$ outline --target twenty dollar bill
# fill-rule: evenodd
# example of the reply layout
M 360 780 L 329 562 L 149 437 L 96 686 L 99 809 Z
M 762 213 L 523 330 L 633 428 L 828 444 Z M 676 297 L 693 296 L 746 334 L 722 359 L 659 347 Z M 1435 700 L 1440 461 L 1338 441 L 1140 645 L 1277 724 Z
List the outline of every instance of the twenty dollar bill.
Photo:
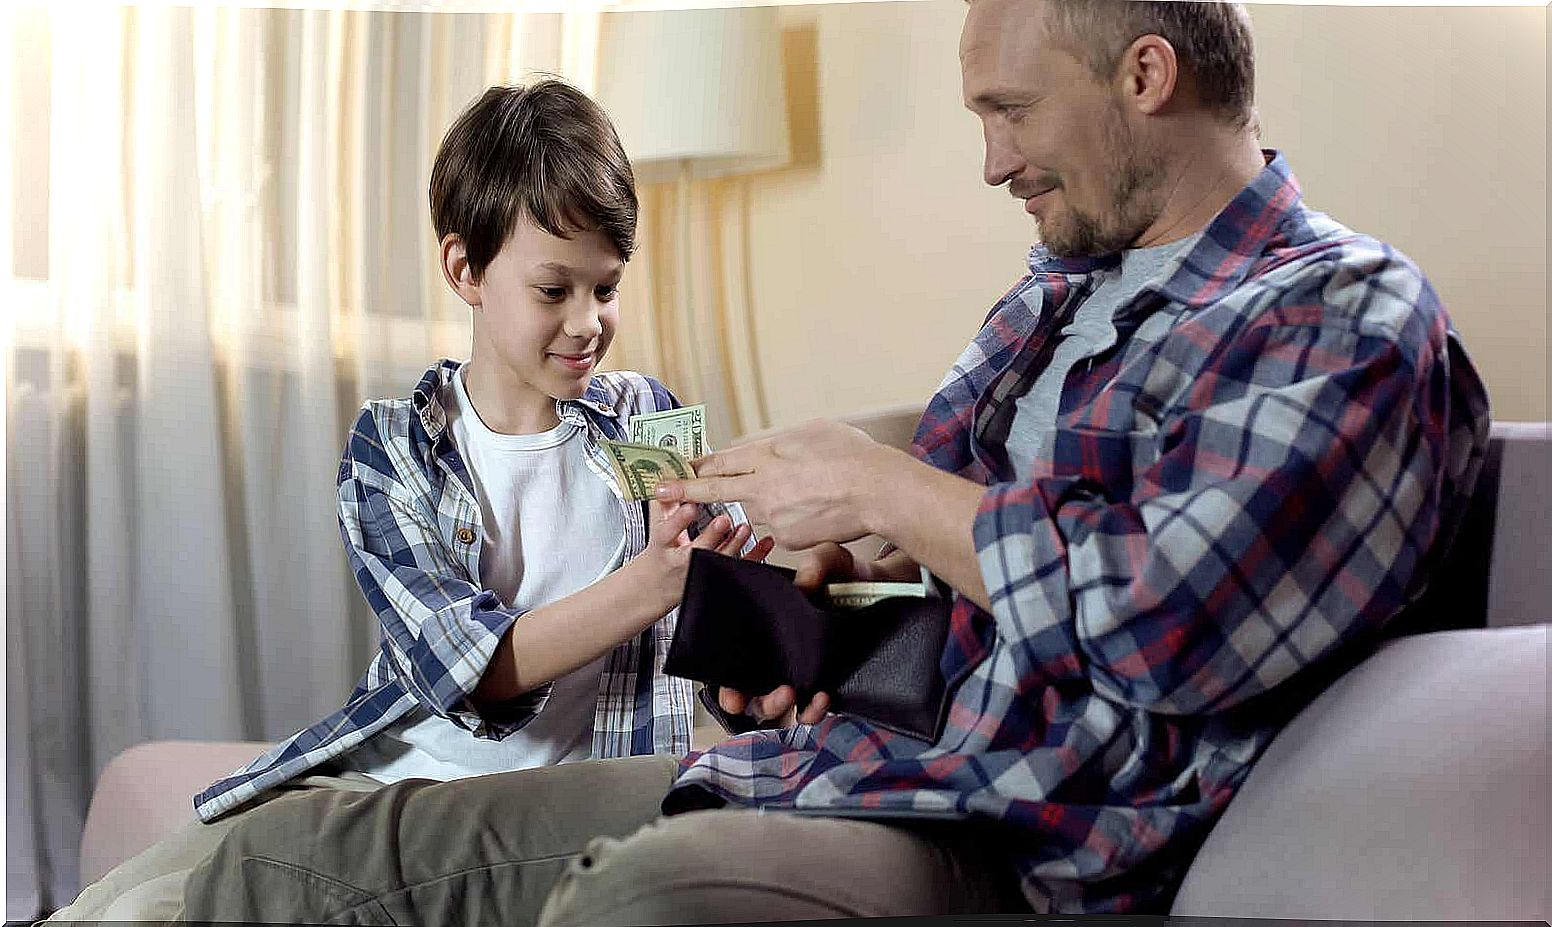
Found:
M 629 424 L 629 443 L 602 441 L 627 499 L 638 501 L 652 498 L 657 482 L 662 479 L 694 478 L 695 474 L 689 461 L 702 457 L 710 448 L 705 436 L 705 405 L 697 404 L 668 410 L 631 416 Z M 702 506 L 693 531 L 697 536 L 719 515 L 728 513 L 723 503 L 709 503 Z
M 620 486 L 627 499 L 638 501 L 653 499 L 656 485 L 663 480 L 693 479 L 695 475 L 688 461 L 675 450 L 654 445 L 604 440 L 600 442 L 614 470 Z
M 703 403 L 659 412 L 636 415 L 630 418 L 630 444 L 649 445 L 673 451 L 688 460 L 695 460 L 707 452 L 705 436 L 705 408 Z
M 825 598 L 832 607 L 849 609 L 862 608 L 887 598 L 900 597 L 925 598 L 927 593 L 923 583 L 893 582 L 849 582 L 828 584 L 824 589 Z

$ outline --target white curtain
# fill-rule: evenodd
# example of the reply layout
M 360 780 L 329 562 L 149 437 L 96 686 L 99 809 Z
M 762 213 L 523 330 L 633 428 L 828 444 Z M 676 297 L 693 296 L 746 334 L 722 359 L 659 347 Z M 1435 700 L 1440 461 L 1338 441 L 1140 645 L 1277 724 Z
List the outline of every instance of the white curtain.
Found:
M 345 431 L 363 398 L 405 395 L 432 359 L 467 356 L 467 311 L 440 281 L 424 193 L 432 157 L 446 126 L 487 85 L 551 71 L 590 88 L 597 63 L 597 14 L 411 14 L 258 9 L 86 8 L 0 10 L 0 123 L 9 139 L 0 155 L 0 246 L 8 310 L 1 335 L 6 396 L 7 920 L 28 919 L 74 898 L 80 831 L 94 777 L 116 752 L 151 738 L 275 740 L 337 708 L 375 648 L 376 628 L 345 567 L 334 515 L 334 476 Z M 627 276 L 626 322 L 612 362 L 657 373 L 686 398 L 715 408 L 721 441 L 765 425 L 744 290 L 743 189 L 736 180 L 695 188 L 693 246 L 710 256 L 695 318 L 678 309 L 674 192 L 643 188 L 643 248 Z

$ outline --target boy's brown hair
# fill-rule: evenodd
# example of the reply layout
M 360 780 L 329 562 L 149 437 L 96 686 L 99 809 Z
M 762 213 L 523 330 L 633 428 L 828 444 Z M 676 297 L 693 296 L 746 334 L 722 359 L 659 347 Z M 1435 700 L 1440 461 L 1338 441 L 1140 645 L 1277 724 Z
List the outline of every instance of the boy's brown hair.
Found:
M 550 234 L 568 238 L 577 231 L 597 229 L 612 241 L 622 260 L 629 260 L 634 249 L 638 204 L 631 167 L 611 122 L 598 104 L 562 80 L 547 78 L 529 86 L 493 86 L 463 112 L 444 137 L 434 162 L 429 187 L 431 216 L 439 241 L 452 232 L 463 240 L 471 274 L 479 280 L 523 215 Z

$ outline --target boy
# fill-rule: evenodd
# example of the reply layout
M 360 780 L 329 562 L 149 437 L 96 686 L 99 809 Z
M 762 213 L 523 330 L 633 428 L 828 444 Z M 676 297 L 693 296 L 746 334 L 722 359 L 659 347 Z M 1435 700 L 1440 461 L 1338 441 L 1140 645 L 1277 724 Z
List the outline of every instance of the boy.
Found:
M 598 443 L 626 438 L 629 417 L 679 405 L 661 383 L 637 373 L 597 371 L 618 323 L 618 284 L 634 245 L 637 205 L 629 163 L 605 114 L 593 101 L 561 81 L 546 80 L 525 88 L 491 88 L 451 127 L 437 155 L 430 182 L 430 203 L 445 281 L 472 309 L 471 361 L 441 361 L 428 371 L 408 399 L 367 402 L 350 434 L 338 475 L 340 523 L 353 574 L 382 625 L 380 652 L 343 707 L 195 796 L 199 823 L 113 871 L 55 918 L 137 920 L 176 915 L 186 873 L 210 852 L 235 816 L 226 813 L 306 788 L 364 791 L 407 778 L 451 779 L 598 757 L 688 752 L 692 719 L 691 684 L 662 674 L 662 667 L 692 547 L 763 559 L 772 542 L 755 543 L 738 507 L 712 520 L 693 542 L 688 535 L 698 507 L 627 502 Z

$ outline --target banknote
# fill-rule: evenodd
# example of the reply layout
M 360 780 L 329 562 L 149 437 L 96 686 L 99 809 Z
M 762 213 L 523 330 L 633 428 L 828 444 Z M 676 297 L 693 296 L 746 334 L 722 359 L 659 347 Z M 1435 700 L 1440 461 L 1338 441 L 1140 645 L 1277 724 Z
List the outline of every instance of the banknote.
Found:
M 849 582 L 828 584 L 823 591 L 828 604 L 835 608 L 852 609 L 865 607 L 887 598 L 898 597 L 926 598 L 926 589 L 922 583 L 899 582 Z
M 705 437 L 705 405 L 699 404 L 658 412 L 635 415 L 630 418 L 630 443 L 648 445 L 675 451 L 684 458 L 692 461 L 704 455 L 709 450 Z
M 693 461 L 711 450 L 705 435 L 706 411 L 703 403 L 658 412 L 633 415 L 629 422 L 630 443 L 657 447 L 676 452 L 688 461 Z M 703 505 L 692 533 L 698 536 L 718 515 L 731 514 L 723 503 L 712 502 Z
M 696 475 L 685 457 L 671 449 L 652 445 L 604 440 L 600 443 L 608 458 L 626 498 L 632 500 L 651 500 L 658 482 L 667 479 L 691 479 Z

